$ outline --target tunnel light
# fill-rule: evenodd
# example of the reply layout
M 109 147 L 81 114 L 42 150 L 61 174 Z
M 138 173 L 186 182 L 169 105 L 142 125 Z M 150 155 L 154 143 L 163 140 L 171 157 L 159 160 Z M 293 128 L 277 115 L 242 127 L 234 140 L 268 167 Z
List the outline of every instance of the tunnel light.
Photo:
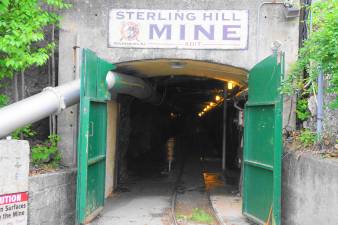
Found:
M 210 102 L 209 106 L 210 105 L 211 106 L 215 106 L 216 104 L 214 102 Z
M 204 108 L 203 111 L 206 112 L 207 110 L 207 108 Z
M 216 101 L 220 101 L 221 99 L 222 98 L 218 95 L 216 95 L 215 98 Z
M 171 119 L 174 119 L 178 116 L 174 113 L 172 112 L 171 111 L 170 116 Z
M 234 84 L 232 82 L 228 82 L 227 84 L 228 90 L 232 90 L 234 88 Z
M 208 109 L 210 109 L 210 106 L 208 105 L 205 107 Z
M 198 116 L 201 117 L 202 115 L 202 113 L 199 113 Z

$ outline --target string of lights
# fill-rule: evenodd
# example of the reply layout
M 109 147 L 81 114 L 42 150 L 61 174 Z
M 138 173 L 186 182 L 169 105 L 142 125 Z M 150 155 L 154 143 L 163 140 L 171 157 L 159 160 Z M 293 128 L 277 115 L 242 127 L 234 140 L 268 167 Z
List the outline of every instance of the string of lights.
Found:
M 209 102 L 203 109 L 202 111 L 198 113 L 198 116 L 201 117 L 209 111 L 221 104 L 223 101 L 224 103 L 224 98 L 219 95 L 216 95 L 214 99 L 214 101 Z M 227 83 L 227 88 L 228 90 L 232 90 L 234 87 L 235 86 L 233 82 L 231 82 L 231 81 Z

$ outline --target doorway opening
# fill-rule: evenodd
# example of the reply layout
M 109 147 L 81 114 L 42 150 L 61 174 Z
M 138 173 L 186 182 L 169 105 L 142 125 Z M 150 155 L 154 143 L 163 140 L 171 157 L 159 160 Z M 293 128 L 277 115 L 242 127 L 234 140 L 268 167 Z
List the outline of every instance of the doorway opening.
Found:
M 134 201 L 134 206 L 125 208 L 124 211 L 135 211 L 135 219 L 141 214 L 147 214 L 142 210 L 136 207 L 145 202 L 154 205 L 155 216 L 150 216 L 152 220 L 160 220 L 172 221 L 170 210 L 166 211 L 173 200 L 172 192 L 178 189 L 180 193 L 176 193 L 174 210 L 177 218 L 183 220 L 194 214 L 194 210 L 200 209 L 212 218 L 216 224 L 217 219 L 215 213 L 209 203 L 207 193 L 222 191 L 223 199 L 218 202 L 222 205 L 223 200 L 231 201 L 235 201 L 237 205 L 233 210 L 237 210 L 235 217 L 231 213 L 228 220 L 245 220 L 241 213 L 241 170 L 243 139 L 243 110 L 246 99 L 246 71 L 228 66 L 201 61 L 157 59 L 117 64 L 116 71 L 126 74 L 142 77 L 149 82 L 160 96 L 159 101 L 152 104 L 146 101 L 123 95 L 117 97 L 119 105 L 118 136 L 116 158 L 116 193 L 120 193 L 119 198 L 112 198 L 107 201 L 108 205 L 115 205 L 112 211 L 103 215 L 116 216 L 123 206 L 115 202 Z M 166 199 L 162 204 L 156 195 Z M 214 194 L 215 199 L 221 197 Z M 229 207 L 232 202 L 223 207 Z
M 217 220 L 218 216 L 212 205 L 207 206 L 213 190 L 226 190 L 221 196 L 225 198 L 226 205 L 219 211 L 231 214 L 221 215 L 226 221 L 228 216 L 240 224 L 248 224 L 245 217 L 261 225 L 272 220 L 276 224 L 281 224 L 281 164 L 282 142 L 282 97 L 279 91 L 280 84 L 284 71 L 284 55 L 276 51 L 253 67 L 248 74 L 250 87 L 247 92 L 247 103 L 245 96 L 247 72 L 241 69 L 202 61 L 169 59 L 135 61 L 114 65 L 99 58 L 91 50 L 84 50 L 81 77 L 80 116 L 77 192 L 77 223 L 85 223 L 100 215 L 98 223 L 112 222 L 126 225 L 130 221 L 142 221 L 148 224 L 167 224 L 178 219 L 187 221 L 202 217 L 208 225 Z M 129 96 L 117 95 L 117 101 L 109 101 L 110 96 L 106 79 L 111 81 L 108 75 L 116 78 L 116 89 L 125 94 L 136 96 L 144 101 L 143 103 Z M 118 193 L 120 198 L 111 198 L 105 202 L 105 196 L 109 195 L 110 187 L 120 189 Z M 243 210 L 240 202 L 241 178 L 243 176 Z M 245 124 L 243 129 L 241 112 L 245 103 Z M 222 134 L 220 139 L 219 125 L 218 120 L 222 125 Z M 112 70 L 129 75 L 112 74 Z M 113 144 L 117 137 L 117 152 Z M 144 79 L 137 78 L 138 82 L 133 82 L 136 76 Z M 119 217 L 128 221 L 118 221 Z M 218 149 L 222 140 L 221 151 Z M 152 106 L 145 102 L 151 101 Z M 146 95 L 142 94 L 144 88 Z

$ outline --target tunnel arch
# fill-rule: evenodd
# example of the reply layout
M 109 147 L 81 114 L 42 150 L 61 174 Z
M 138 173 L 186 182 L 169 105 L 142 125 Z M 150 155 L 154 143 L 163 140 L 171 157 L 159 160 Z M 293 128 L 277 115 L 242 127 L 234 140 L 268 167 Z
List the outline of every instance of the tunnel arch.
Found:
M 248 85 L 247 81 L 248 77 L 248 70 L 229 65 L 217 63 L 211 61 L 199 60 L 188 59 L 172 58 L 159 58 L 157 59 L 148 59 L 128 61 L 116 63 L 116 70 L 119 72 L 129 74 L 146 78 L 154 77 L 169 76 L 187 76 L 209 78 L 219 80 L 225 82 L 232 82 L 236 85 L 240 87 L 240 89 L 245 89 Z

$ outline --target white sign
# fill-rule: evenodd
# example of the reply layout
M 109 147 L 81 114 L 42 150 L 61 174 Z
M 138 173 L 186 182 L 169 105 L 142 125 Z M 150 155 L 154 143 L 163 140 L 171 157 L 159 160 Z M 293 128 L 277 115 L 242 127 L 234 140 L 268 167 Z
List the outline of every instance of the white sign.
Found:
M 29 155 L 30 149 L 27 141 L 7 140 L 0 140 L 0 210 L 0 225 L 27 225 L 27 216 L 28 186 L 29 164 Z
M 193 49 L 246 49 L 248 41 L 248 10 L 154 10 L 132 9 L 111 9 L 109 13 L 109 47 L 130 48 L 170 48 Z
M 16 193 L 12 194 L 0 195 L 0 225 L 27 225 L 27 209 L 28 205 L 27 203 L 28 199 L 28 195 L 27 191 L 22 193 Z

